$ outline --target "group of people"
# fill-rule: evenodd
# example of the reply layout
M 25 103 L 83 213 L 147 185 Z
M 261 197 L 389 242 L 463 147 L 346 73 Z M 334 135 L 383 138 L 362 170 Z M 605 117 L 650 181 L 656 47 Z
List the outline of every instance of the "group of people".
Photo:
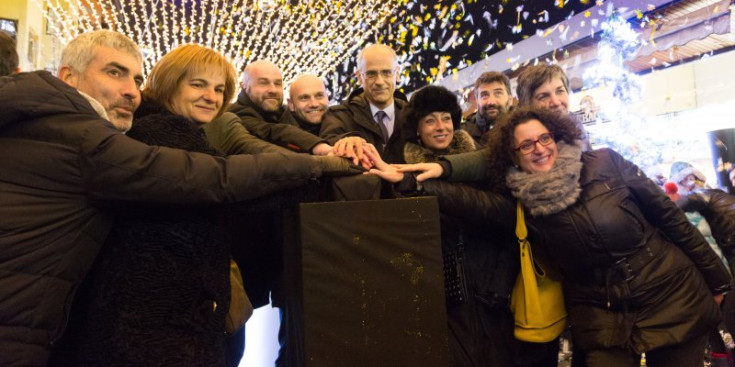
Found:
M 530 65 L 519 74 L 515 102 L 507 75 L 497 72 L 484 72 L 473 85 L 478 112 L 464 120 L 455 94 L 440 86 L 425 86 L 407 98 L 395 88 L 399 72 L 397 54 L 388 45 L 372 44 L 359 51 L 356 76 L 360 86 L 344 101 L 330 107 L 324 82 L 315 75 L 301 75 L 291 81 L 285 106 L 282 70 L 267 60 L 253 61 L 244 69 L 237 97 L 237 73 L 231 63 L 215 50 L 195 44 L 182 45 L 165 54 L 144 79 L 139 46 L 120 33 L 103 30 L 80 34 L 64 49 L 57 77 L 43 71 L 17 73 L 17 62 L 0 81 L 0 173 L 0 290 L 0 366 L 180 365 L 237 366 L 242 355 L 246 313 L 270 302 L 283 309 L 289 306 L 281 286 L 282 260 L 280 211 L 302 202 L 335 199 L 324 189 L 346 177 L 369 180 L 379 175 L 379 198 L 432 194 L 440 199 L 443 256 L 464 263 L 444 276 L 462 288 L 446 297 L 449 343 L 454 366 L 557 366 L 559 341 L 527 344 L 514 339 L 509 298 L 519 270 L 517 241 L 514 235 L 516 201 L 524 206 L 535 259 L 563 284 L 576 366 L 638 366 L 644 352 L 650 366 L 699 366 L 708 336 L 721 319 L 718 305 L 732 282 L 728 270 L 676 204 L 634 165 L 610 149 L 592 150 L 583 128 L 569 113 L 569 82 L 557 65 Z M 289 365 L 284 353 L 275 364 Z M 287 337 L 280 335 L 283 348 L 288 349 Z

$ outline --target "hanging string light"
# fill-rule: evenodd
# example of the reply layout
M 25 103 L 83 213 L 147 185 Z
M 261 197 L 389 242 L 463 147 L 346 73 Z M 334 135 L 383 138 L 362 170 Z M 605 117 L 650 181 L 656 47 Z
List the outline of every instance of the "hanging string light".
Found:
M 310 73 L 324 77 L 331 76 L 338 65 L 347 59 L 387 21 L 400 0 L 321 0 L 296 2 L 287 0 L 130 0 L 126 1 L 106 0 L 34 0 L 50 21 L 54 34 L 65 44 L 81 33 L 102 28 L 109 28 L 125 34 L 138 43 L 144 55 L 144 73 L 148 73 L 157 60 L 172 49 L 184 43 L 198 43 L 218 50 L 230 59 L 239 71 L 248 63 L 260 59 L 268 59 L 283 69 L 285 81 L 291 81 L 297 74 Z

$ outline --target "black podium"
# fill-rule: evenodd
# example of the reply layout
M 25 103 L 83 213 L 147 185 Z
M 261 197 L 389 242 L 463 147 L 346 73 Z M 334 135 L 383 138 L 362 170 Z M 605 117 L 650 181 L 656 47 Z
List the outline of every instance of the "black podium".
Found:
M 289 215 L 287 221 L 284 265 L 287 302 L 288 365 L 293 367 L 420 366 L 449 366 L 449 358 L 438 206 L 435 198 L 413 198 L 407 199 L 301 204 L 298 211 Z

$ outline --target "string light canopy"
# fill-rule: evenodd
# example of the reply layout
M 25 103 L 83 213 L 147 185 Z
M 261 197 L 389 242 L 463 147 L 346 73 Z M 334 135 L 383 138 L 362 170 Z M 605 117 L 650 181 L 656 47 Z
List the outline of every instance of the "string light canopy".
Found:
M 112 29 L 127 35 L 142 48 L 146 76 L 152 67 L 164 54 L 182 44 L 197 43 L 218 50 L 232 61 L 239 72 L 250 62 L 261 59 L 268 59 L 280 67 L 287 82 L 302 73 L 310 73 L 325 78 L 336 77 L 337 66 L 353 55 L 363 42 L 377 32 L 401 0 L 139 0 L 34 0 L 44 12 L 54 33 L 65 45 L 80 33 L 103 28 Z

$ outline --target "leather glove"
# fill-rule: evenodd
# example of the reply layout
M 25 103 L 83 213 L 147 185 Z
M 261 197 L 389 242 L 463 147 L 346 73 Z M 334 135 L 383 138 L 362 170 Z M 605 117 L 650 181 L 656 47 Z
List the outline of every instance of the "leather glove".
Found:
M 322 170 L 322 176 L 346 176 L 360 174 L 366 171 L 362 167 L 352 164 L 350 159 L 334 156 L 312 156 L 312 158 L 316 160 Z

